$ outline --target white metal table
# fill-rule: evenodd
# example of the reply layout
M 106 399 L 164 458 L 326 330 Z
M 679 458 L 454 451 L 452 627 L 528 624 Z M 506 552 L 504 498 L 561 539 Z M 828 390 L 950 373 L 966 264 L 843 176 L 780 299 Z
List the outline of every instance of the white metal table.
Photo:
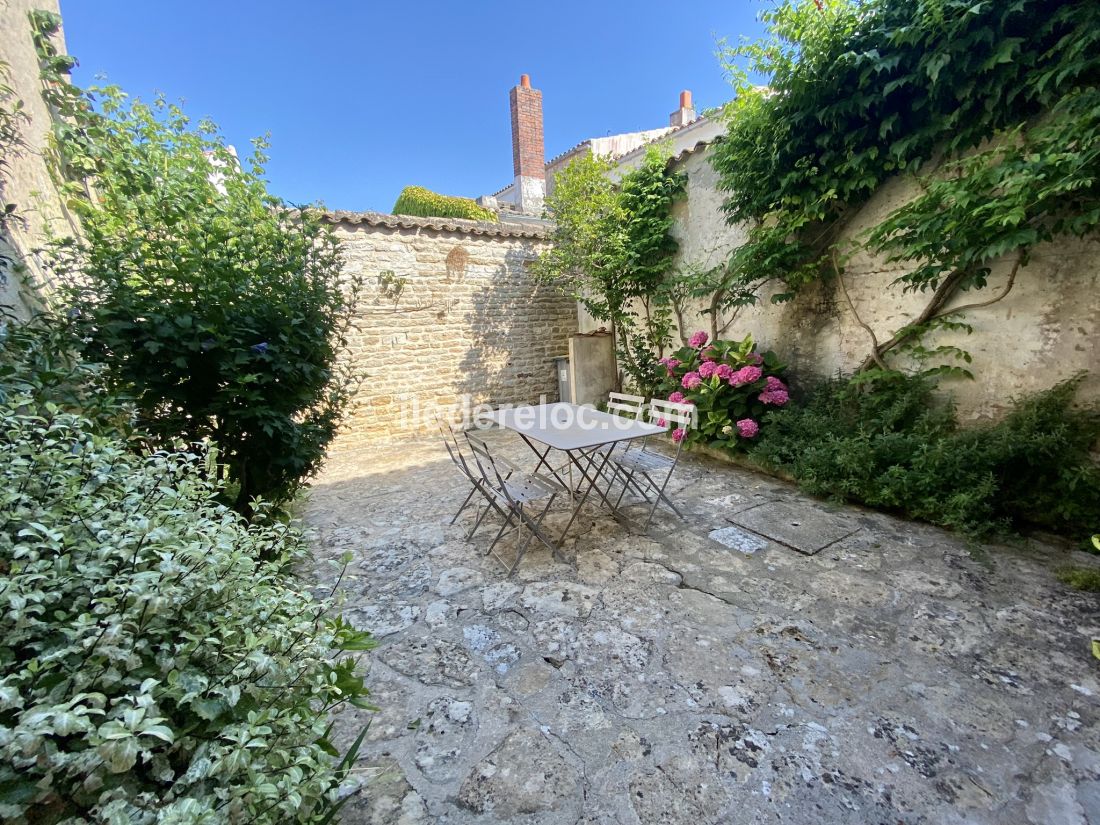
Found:
M 570 493 L 573 504 L 571 516 L 556 543 L 560 548 L 569 530 L 592 490 L 596 490 L 608 507 L 615 509 L 597 483 L 603 472 L 615 444 L 644 438 L 666 432 L 668 427 L 640 421 L 564 402 L 496 410 L 482 418 L 514 432 L 529 446 L 539 459 L 535 472 L 545 467 Z M 553 467 L 547 459 L 552 450 L 563 452 L 568 458 L 569 480 L 562 478 L 561 470 Z M 575 466 L 583 479 L 583 491 L 576 491 L 572 482 L 572 471 Z

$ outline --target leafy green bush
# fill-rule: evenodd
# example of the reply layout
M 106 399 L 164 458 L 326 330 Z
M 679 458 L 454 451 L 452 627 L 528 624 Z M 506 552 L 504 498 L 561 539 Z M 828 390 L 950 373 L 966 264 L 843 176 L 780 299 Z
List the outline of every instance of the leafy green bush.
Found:
M 354 378 L 338 359 L 353 317 L 360 281 L 344 272 L 339 244 L 319 213 L 289 209 L 265 190 L 261 141 L 250 162 L 241 167 L 210 123 L 193 126 L 180 110 L 159 100 L 152 106 L 129 100 L 118 89 L 99 89 L 95 111 L 88 96 L 73 89 L 66 109 L 79 128 L 65 133 L 59 143 L 68 170 L 78 170 L 68 192 L 81 217 L 85 239 L 59 242 L 53 246 L 52 267 L 67 281 L 75 332 L 87 359 L 106 364 L 112 387 L 131 396 L 139 414 L 139 426 L 166 445 L 181 437 L 190 443 L 208 438 L 217 443 L 237 488 L 236 509 L 249 515 L 252 497 L 286 501 L 320 465 L 350 396 Z
M 393 214 L 399 214 L 424 217 L 445 217 L 494 222 L 498 221 L 498 215 L 492 210 L 481 207 L 472 199 L 439 194 L 420 186 L 408 186 L 403 189 L 393 207 Z
M 327 617 L 329 602 L 316 600 L 286 578 L 285 567 L 304 551 L 299 533 L 287 524 L 249 525 L 218 502 L 211 464 L 198 455 L 176 452 L 136 453 L 112 423 L 126 418 L 124 409 L 101 402 L 97 420 L 74 411 L 83 395 L 98 391 L 74 356 L 56 352 L 57 341 L 30 328 L 7 327 L 0 343 L 0 674 L 0 819 L 41 823 L 322 822 L 339 804 L 350 761 L 338 762 L 326 738 L 326 712 L 344 702 L 362 703 L 365 692 L 351 656 L 341 658 L 333 649 L 366 650 L 368 638 Z
M 1072 406 L 1080 378 L 1065 381 L 1046 391 L 1020 399 L 1002 421 L 991 426 L 959 428 L 951 405 L 935 397 L 929 380 L 895 375 L 872 383 L 831 381 L 812 389 L 802 404 L 766 415 L 762 440 L 749 455 L 764 465 L 791 473 L 808 492 L 899 511 L 913 517 L 978 535 L 1013 526 L 1038 525 L 1083 538 L 1100 520 L 1100 469 L 1089 455 L 1100 434 L 1100 410 Z

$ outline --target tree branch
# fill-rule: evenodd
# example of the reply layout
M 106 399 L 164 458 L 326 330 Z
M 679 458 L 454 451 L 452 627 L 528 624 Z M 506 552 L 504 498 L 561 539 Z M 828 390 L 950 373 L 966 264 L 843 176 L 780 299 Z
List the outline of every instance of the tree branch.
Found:
M 880 359 L 882 354 L 895 347 L 915 334 L 915 328 L 926 323 L 934 318 L 954 294 L 959 284 L 963 279 L 966 273 L 957 269 L 947 276 L 936 289 L 929 303 L 914 320 L 893 335 L 892 338 L 877 347 L 877 353 Z M 865 371 L 878 361 L 874 356 L 870 356 L 858 367 L 857 372 Z
M 991 305 L 998 302 L 1006 297 L 1012 289 L 1018 272 L 1022 264 L 1024 256 L 1024 249 L 1019 249 L 1016 260 L 1012 268 L 1008 279 L 1002 292 L 990 300 L 965 304 L 961 306 L 947 309 L 934 316 L 936 319 L 966 311 Z
M 856 321 L 870 336 L 872 343 L 870 358 L 883 370 L 889 369 L 881 356 L 880 346 L 876 334 L 872 328 L 861 319 L 851 298 L 843 278 L 835 247 L 831 251 L 831 259 L 833 268 L 846 301 Z

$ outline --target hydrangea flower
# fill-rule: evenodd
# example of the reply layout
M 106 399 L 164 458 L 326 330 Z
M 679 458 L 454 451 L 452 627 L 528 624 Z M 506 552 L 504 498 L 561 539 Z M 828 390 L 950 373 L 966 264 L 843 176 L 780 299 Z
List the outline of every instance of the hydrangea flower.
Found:
M 676 403 L 685 403 L 685 397 L 680 391 L 675 391 L 668 396 L 668 401 Z
M 722 427 L 721 432 L 724 435 L 728 436 L 733 433 L 734 429 L 732 425 L 726 425 Z
M 699 387 L 702 382 L 702 378 L 698 372 L 691 371 L 685 374 L 682 380 L 682 386 L 686 389 L 691 390 Z
M 694 333 L 689 340 L 689 345 L 694 348 L 701 349 L 707 342 L 709 338 L 708 334 L 701 330 Z
M 678 443 L 682 441 L 686 436 L 686 430 L 683 428 L 678 428 L 672 432 L 672 438 L 674 442 Z
M 740 436 L 746 438 L 754 438 L 759 432 L 759 425 L 754 420 L 745 418 L 735 422 Z
M 784 406 L 789 400 L 789 393 L 784 389 L 769 389 L 760 393 L 758 397 L 761 402 L 765 404 L 769 404 L 777 406 Z
M 676 367 L 680 365 L 680 361 L 671 357 L 666 357 L 659 359 L 659 363 L 665 366 L 668 375 L 672 376 Z
M 757 353 L 753 352 L 748 355 L 745 359 L 751 364 L 758 365 L 762 364 L 764 360 L 762 356 Z
M 728 381 L 734 372 L 733 368 L 727 364 L 722 364 L 717 368 L 716 374 L 720 380 Z
M 711 377 L 717 373 L 719 365 L 712 361 L 705 361 L 698 367 L 698 373 L 702 378 L 706 379 Z
M 732 374 L 728 380 L 729 384 L 736 387 L 753 383 L 759 380 L 763 374 L 761 367 L 750 365 L 741 368 Z
M 778 390 L 787 391 L 787 387 L 782 380 L 774 376 L 768 376 L 766 380 L 766 390 L 770 391 L 774 391 Z

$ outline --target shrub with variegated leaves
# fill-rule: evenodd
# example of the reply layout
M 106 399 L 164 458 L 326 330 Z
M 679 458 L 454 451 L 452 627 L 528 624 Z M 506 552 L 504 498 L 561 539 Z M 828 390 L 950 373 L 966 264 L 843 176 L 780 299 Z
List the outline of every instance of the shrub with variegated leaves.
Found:
M 271 519 L 253 526 L 217 502 L 216 470 L 208 456 L 183 452 L 140 453 L 108 416 L 89 417 L 81 413 L 82 368 L 55 343 L 27 329 L 0 328 L 0 820 L 45 823 L 255 822 L 324 822 L 348 790 L 347 766 L 326 739 L 328 711 L 345 702 L 362 703 L 365 691 L 353 656 L 339 651 L 366 650 L 370 638 L 329 617 L 329 602 L 316 599 L 286 573 L 303 548 L 298 529 Z

